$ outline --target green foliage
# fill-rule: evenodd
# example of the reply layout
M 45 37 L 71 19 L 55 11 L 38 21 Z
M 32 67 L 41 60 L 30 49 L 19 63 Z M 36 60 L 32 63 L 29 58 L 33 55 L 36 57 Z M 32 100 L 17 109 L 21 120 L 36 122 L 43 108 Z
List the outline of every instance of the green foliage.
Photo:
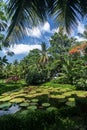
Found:
M 17 114 L 8 116 L 0 117 L 0 128 L 4 130 L 13 130 L 11 129 L 16 130 L 14 129 L 18 130 L 16 129 L 21 130 L 27 130 L 29 129 L 36 130 L 34 129 L 39 130 L 76 130 L 82 128 L 86 129 L 85 128 L 83 123 L 82 125 L 83 120 L 82 122 L 83 119 L 78 119 L 77 121 L 69 117 L 67 117 L 63 118 L 59 116 L 59 112 L 56 110 L 48 112 L 50 111 L 32 111 L 28 110 L 30 111 L 26 111 L 20 114 Z M 12 122 L 11 124 L 9 123 Z
M 86 63 L 84 55 L 82 58 L 80 55 L 74 55 L 76 56 L 72 55 L 67 55 L 63 57 L 65 58 L 64 59 L 63 64 L 61 70 L 61 72 L 60 72 L 58 77 L 55 78 L 50 82 L 57 83 L 65 84 L 63 83 L 68 84 L 72 84 L 76 86 L 78 88 L 76 89 L 81 89 L 86 90 L 87 88 L 87 82 L 86 78 L 87 80 L 87 74 L 86 76 L 87 72 L 87 67 L 85 63 Z
M 27 129 L 32 130 L 30 129 L 35 130 L 75 130 L 77 127 L 76 128 L 77 124 L 74 120 L 73 120 L 68 117 L 67 117 L 64 119 L 59 117 L 59 112 L 58 114 L 57 110 L 51 111 L 30 111 L 30 110 L 23 113 L 19 114 L 18 114 L 7 116 L 0 117 L 0 128 L 3 130 L 29 130 Z
M 40 70 L 37 69 L 37 68 L 33 68 L 30 70 L 29 71 L 26 75 L 26 80 L 27 84 L 35 85 L 40 84 L 47 81 L 48 79 L 48 74 L 47 76 L 48 71 L 46 69 Z
M 8 83 L 5 82 L 5 80 L 0 80 L 0 87 L 1 85 L 0 90 L 0 95 L 3 93 L 14 90 L 22 88 L 26 86 L 26 84 L 24 80 L 20 80 L 19 82 L 15 84 L 14 82 Z
M 50 88 L 50 87 L 59 88 L 68 88 L 74 90 L 77 88 L 73 85 L 67 84 L 58 84 L 58 82 L 53 82 L 57 80 L 56 79 L 54 80 L 49 81 L 51 82 L 47 82 L 41 85 L 48 87 L 47 86 Z
M 54 33 L 54 34 L 51 38 L 50 43 L 51 47 L 49 49 L 50 52 L 54 58 L 58 59 L 59 56 L 60 58 L 66 53 L 70 50 L 69 49 L 72 45 L 73 44 L 75 43 L 75 39 L 73 38 L 68 38 L 68 36 L 67 35 L 63 33 L 63 29 L 58 32 L 60 33 Z
M 46 20 L 47 16 L 48 15 L 53 14 L 53 17 L 56 14 L 55 18 L 57 22 L 58 20 L 59 25 L 63 24 L 62 25 L 66 31 L 67 30 L 70 33 L 72 29 L 74 29 L 75 26 L 76 28 L 78 24 L 78 21 L 80 21 L 79 17 L 78 19 L 78 14 L 81 18 L 81 16 L 85 16 L 86 12 L 87 13 L 86 9 L 87 5 L 87 1 L 86 0 L 83 2 L 82 0 L 80 1 L 77 0 L 70 3 L 67 3 L 70 1 L 59 1 L 57 4 L 57 0 L 56 1 L 52 0 L 52 1 L 47 0 L 43 0 L 43 2 L 37 0 L 36 2 L 30 2 L 27 6 L 24 1 L 18 3 L 18 1 L 13 2 L 10 0 L 7 5 L 8 7 L 9 20 L 10 18 L 11 20 L 10 25 L 8 31 L 7 39 L 8 41 L 8 37 L 10 40 L 17 39 L 15 40 L 21 39 L 21 35 L 23 37 L 26 31 L 24 32 L 21 30 L 26 30 L 25 27 L 26 24 L 32 27 L 32 25 L 38 25 L 36 24 L 41 22 L 39 21 L 43 21 Z M 27 8 L 27 12 L 26 14 L 26 10 Z M 13 39 L 9 38 L 10 37 L 12 37 L 12 38 Z M 13 9 L 14 7 L 14 11 Z M 61 9 L 61 13 L 60 11 Z M 11 36 L 15 36 L 13 37 Z

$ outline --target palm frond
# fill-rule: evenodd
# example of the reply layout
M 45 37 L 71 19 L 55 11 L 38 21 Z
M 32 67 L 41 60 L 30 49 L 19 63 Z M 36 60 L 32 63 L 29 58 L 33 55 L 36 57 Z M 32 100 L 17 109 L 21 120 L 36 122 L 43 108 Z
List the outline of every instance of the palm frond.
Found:
M 33 25 L 37 25 L 38 23 L 43 22 L 45 21 L 47 17 L 47 13 L 52 15 L 54 14 L 55 18 L 57 22 L 58 23 L 62 23 L 68 33 L 70 33 L 72 29 L 73 29 L 78 26 L 78 21 L 80 21 L 81 16 L 85 16 L 83 15 L 87 14 L 87 0 L 9 0 L 8 5 L 8 13 L 9 17 L 11 20 L 11 22 L 7 32 L 7 34 L 5 42 L 8 41 L 8 42 L 13 40 L 16 41 L 20 40 L 20 39 L 26 35 L 27 35 L 27 28 L 31 28 Z
M 16 40 L 20 40 L 21 38 L 27 34 L 26 28 L 29 28 L 27 27 L 31 28 L 34 24 L 35 27 L 40 21 L 43 22 L 45 21 L 47 16 L 46 12 L 47 8 L 47 4 L 46 0 L 9 0 L 8 6 L 8 10 L 9 18 L 11 18 L 11 22 L 7 32 L 6 40 L 11 41 L 12 39 Z M 18 30 L 16 28 L 17 26 Z
M 56 17 L 56 21 L 59 22 L 59 20 L 61 24 L 61 21 L 64 27 L 65 27 L 67 32 L 70 33 L 73 28 L 74 30 L 76 26 L 77 28 L 78 22 L 79 21 L 81 20 L 79 19 L 87 13 L 87 1 L 85 0 L 56 0 L 54 8 L 54 14 Z

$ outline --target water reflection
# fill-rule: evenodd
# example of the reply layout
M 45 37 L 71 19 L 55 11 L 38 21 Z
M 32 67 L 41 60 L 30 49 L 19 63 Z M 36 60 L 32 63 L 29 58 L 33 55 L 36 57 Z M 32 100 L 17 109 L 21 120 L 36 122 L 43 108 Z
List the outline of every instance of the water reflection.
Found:
M 7 110 L 0 110 L 0 116 L 11 114 L 13 114 L 17 112 L 21 109 L 18 105 L 13 105 Z

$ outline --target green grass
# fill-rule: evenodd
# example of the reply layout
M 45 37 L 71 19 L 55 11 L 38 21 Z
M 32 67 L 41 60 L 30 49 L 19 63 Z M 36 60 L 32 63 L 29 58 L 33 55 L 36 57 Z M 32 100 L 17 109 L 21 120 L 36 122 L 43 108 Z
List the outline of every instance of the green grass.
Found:
M 60 84 L 49 82 L 42 84 L 42 86 L 55 87 L 59 88 L 57 87 L 64 88 L 69 88 L 73 90 L 77 89 L 76 88 L 74 85 L 66 84 Z
M 26 86 L 26 84 L 24 80 L 17 81 L 15 84 L 15 82 L 7 83 L 6 84 L 5 80 L 0 80 L 0 95 L 5 92 L 6 92 L 18 89 L 22 88 Z

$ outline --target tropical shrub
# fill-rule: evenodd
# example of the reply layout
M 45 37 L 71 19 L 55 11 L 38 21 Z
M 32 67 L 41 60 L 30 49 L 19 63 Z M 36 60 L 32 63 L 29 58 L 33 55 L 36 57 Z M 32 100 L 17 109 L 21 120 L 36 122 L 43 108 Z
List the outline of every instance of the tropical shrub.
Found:
M 75 121 L 71 120 L 69 117 L 64 119 L 60 117 L 59 116 L 58 112 L 55 110 L 48 112 L 50 111 L 42 111 L 38 110 L 40 111 L 29 111 L 31 112 L 27 111 L 23 112 L 20 114 L 16 113 L 18 114 L 6 116 L 0 117 L 0 129 L 5 130 L 32 130 L 30 129 L 35 130 L 76 130 L 77 126 L 76 128 L 76 124 Z
M 44 69 L 40 70 L 42 69 L 38 70 L 37 68 L 33 68 L 31 71 L 30 69 L 26 75 L 26 79 L 25 77 L 27 84 L 35 85 L 46 82 L 48 79 L 48 71 L 45 69 Z
M 70 84 L 74 85 L 78 88 L 76 89 L 82 89 L 87 90 L 87 67 L 86 62 L 84 58 L 85 57 L 80 57 L 80 55 L 76 54 L 72 55 L 70 55 L 66 57 L 64 57 L 64 62 L 62 66 L 61 72 L 59 73 L 58 77 L 55 78 L 51 81 L 55 83 Z

